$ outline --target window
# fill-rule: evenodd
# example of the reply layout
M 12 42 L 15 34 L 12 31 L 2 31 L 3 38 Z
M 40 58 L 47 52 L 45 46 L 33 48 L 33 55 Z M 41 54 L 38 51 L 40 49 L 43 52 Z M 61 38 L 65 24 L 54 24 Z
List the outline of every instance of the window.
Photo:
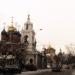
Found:
M 28 30 L 28 24 L 26 24 L 26 30 Z
M 26 41 L 27 43 L 28 37 L 28 35 L 24 36 L 25 43 Z

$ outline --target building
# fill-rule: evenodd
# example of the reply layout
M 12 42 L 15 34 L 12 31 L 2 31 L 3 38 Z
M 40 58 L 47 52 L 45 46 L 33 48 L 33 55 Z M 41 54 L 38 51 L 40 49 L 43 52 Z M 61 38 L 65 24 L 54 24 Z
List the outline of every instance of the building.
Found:
M 17 30 L 13 25 L 13 21 L 12 19 L 10 26 L 9 26 L 7 31 L 6 32 L 5 27 L 1 33 L 1 37 L 0 46 L 0 66 L 3 65 L 1 66 L 9 65 L 13 64 L 11 65 L 15 64 L 19 64 L 19 61 L 24 59 L 23 58 L 22 55 L 23 57 L 23 52 L 24 52 L 22 48 L 21 41 L 21 35 L 19 31 L 17 31 Z
M 47 66 L 47 68 L 51 68 L 50 67 L 52 63 L 52 61 L 55 61 L 53 59 L 55 55 L 55 50 L 52 46 L 51 48 L 51 45 L 49 45 L 48 48 L 44 48 L 44 50 L 46 54 Z
M 27 20 L 24 24 L 24 26 L 21 32 L 22 37 L 21 38 L 21 43 L 22 43 L 26 46 L 24 47 L 25 53 L 25 64 L 28 64 L 30 59 L 33 59 L 35 66 L 37 62 L 36 61 L 36 57 L 37 51 L 36 50 L 36 46 L 35 33 L 33 29 L 33 24 L 30 19 L 30 15 L 29 14 Z
M 32 59 L 34 64 L 38 67 L 36 68 L 46 68 L 47 63 L 46 60 L 46 55 L 45 51 L 42 53 L 38 52 L 36 48 L 36 42 L 35 33 L 33 29 L 33 24 L 30 19 L 30 15 L 28 15 L 27 20 L 24 24 L 24 26 L 21 31 L 21 33 L 18 31 L 17 30 L 14 26 L 13 22 L 13 18 L 10 25 L 10 27 L 9 25 L 7 32 L 4 27 L 3 31 L 1 33 L 0 49 L 0 62 L 1 60 L 0 64 L 2 64 L 2 63 L 4 64 L 5 63 L 10 65 L 11 64 L 17 63 L 18 64 L 22 64 L 23 65 L 24 64 L 25 65 L 30 63 L 30 59 Z M 3 63 L 3 62 L 4 60 L 4 63 Z

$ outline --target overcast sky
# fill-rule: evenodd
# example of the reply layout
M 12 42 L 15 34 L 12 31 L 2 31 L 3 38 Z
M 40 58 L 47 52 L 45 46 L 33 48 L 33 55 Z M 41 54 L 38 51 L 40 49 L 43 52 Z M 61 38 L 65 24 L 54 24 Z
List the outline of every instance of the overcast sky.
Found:
M 34 26 L 34 30 L 36 31 L 37 46 L 39 50 L 44 46 L 48 46 L 46 45 L 51 44 L 55 49 L 56 47 L 57 52 L 61 47 L 65 52 L 64 47 L 66 44 L 75 43 L 75 0 L 0 0 L 0 32 L 4 26 L 4 24 L 6 28 L 7 27 L 10 21 L 10 17 L 14 16 L 14 23 L 16 23 L 17 22 L 22 28 L 25 21 L 26 23 L 27 15 L 30 14 L 31 20 L 32 21 Z M 41 31 L 39 30 L 40 28 L 44 30 Z

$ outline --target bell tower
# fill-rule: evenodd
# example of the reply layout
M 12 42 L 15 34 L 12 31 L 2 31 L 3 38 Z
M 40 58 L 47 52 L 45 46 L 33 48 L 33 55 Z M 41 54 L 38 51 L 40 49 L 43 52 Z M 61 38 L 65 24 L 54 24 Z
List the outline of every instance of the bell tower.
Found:
M 30 20 L 30 15 L 28 13 L 27 21 L 24 25 L 24 28 L 26 31 L 33 30 L 33 25 L 31 21 Z
M 27 20 L 24 24 L 24 26 L 21 33 L 22 35 L 21 41 L 23 44 L 27 44 L 27 47 L 25 47 L 26 54 L 26 58 L 25 58 L 27 62 L 32 58 L 34 60 L 35 60 L 34 55 L 36 50 L 36 46 L 35 43 L 36 45 L 35 41 L 36 43 L 35 38 L 35 33 L 33 29 L 33 24 L 30 19 L 30 15 L 28 15 Z

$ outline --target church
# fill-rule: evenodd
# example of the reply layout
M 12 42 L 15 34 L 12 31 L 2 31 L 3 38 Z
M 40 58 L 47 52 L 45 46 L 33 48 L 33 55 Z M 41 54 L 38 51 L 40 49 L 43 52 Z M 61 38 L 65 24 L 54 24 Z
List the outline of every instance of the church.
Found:
M 16 57 L 19 55 L 23 56 L 21 47 L 22 47 L 20 39 L 21 39 L 21 33 L 18 31 L 17 30 L 13 25 L 13 21 L 12 19 L 10 26 L 9 25 L 7 32 L 4 27 L 3 31 L 2 29 L 1 35 L 0 48 L 0 65 L 3 66 L 9 65 L 18 64 L 20 59 L 22 59 L 22 57 L 18 56 L 20 57 Z
M 13 17 L 11 23 L 7 30 L 7 32 L 5 28 L 3 29 L 1 33 L 0 48 L 0 66 L 12 65 L 16 64 L 19 65 L 17 64 L 22 64 L 26 65 L 29 64 L 31 59 L 33 60 L 33 64 L 37 66 L 37 68 L 46 68 L 46 54 L 44 53 L 39 53 L 41 52 L 37 51 L 36 46 L 36 42 L 35 33 L 33 29 L 33 23 L 31 22 L 30 15 L 28 15 L 27 20 L 24 24 L 22 29 L 21 32 L 17 30 L 17 29 L 14 25 L 13 21 Z
M 32 63 L 36 64 L 36 44 L 35 33 L 33 29 L 33 24 L 30 19 L 30 15 L 28 15 L 27 20 L 24 24 L 24 27 L 22 28 L 21 35 L 21 44 L 22 42 L 25 46 L 24 45 L 25 53 L 25 64 L 28 64 L 30 59 L 33 59 L 34 62 Z
M 1 34 L 0 49 L 0 65 L 1 65 L 5 64 L 1 61 L 3 61 L 3 59 L 6 59 L 7 63 L 6 64 L 14 64 L 17 60 L 18 62 L 16 63 L 20 63 L 19 62 L 24 64 L 28 64 L 30 59 L 32 59 L 34 64 L 36 65 L 36 51 L 37 53 L 36 48 L 36 44 L 35 33 L 33 29 L 33 24 L 30 20 L 30 15 L 28 15 L 27 20 L 24 24 L 24 26 L 21 31 L 21 32 L 18 31 L 16 27 L 14 27 L 13 18 L 12 19 L 11 23 L 6 32 L 5 27 L 2 31 Z

